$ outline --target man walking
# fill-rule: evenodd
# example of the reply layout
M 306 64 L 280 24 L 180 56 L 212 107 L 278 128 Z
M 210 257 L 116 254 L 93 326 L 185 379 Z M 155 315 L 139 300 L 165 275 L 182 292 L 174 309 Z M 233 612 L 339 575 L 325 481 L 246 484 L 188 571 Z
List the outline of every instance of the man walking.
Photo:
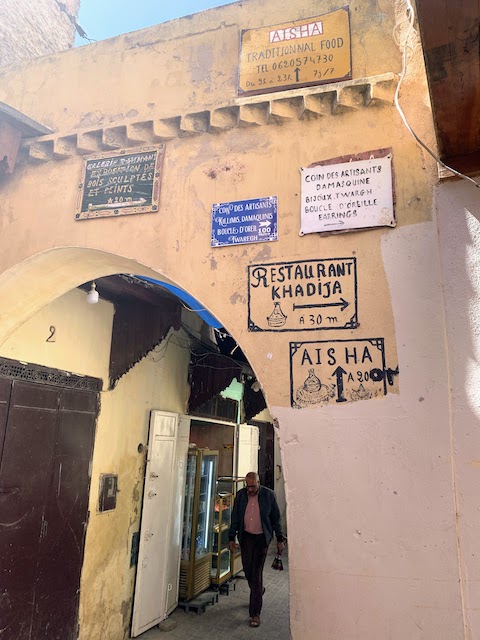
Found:
M 249 610 L 251 627 L 258 627 L 260 623 L 260 616 L 263 600 L 263 569 L 267 554 L 268 548 L 274 533 L 277 540 L 277 553 L 282 553 L 284 546 L 284 537 L 281 529 L 280 518 L 280 513 L 275 494 L 271 489 L 260 485 L 258 473 L 251 472 L 246 475 L 246 486 L 237 493 L 234 503 L 229 532 L 229 546 L 232 553 L 235 548 L 235 535 L 239 541 L 244 572 L 250 588 L 250 597 Z

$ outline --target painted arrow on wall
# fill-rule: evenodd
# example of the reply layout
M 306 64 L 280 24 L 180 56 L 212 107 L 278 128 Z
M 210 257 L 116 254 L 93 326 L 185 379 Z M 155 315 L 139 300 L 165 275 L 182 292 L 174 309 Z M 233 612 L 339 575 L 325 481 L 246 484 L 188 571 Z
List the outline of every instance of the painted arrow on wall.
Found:
M 347 308 L 351 303 L 342 298 L 340 298 L 340 302 L 331 303 L 309 304 L 301 305 L 293 303 L 293 310 L 300 309 L 307 309 L 320 308 L 335 307 L 340 306 L 342 311 Z

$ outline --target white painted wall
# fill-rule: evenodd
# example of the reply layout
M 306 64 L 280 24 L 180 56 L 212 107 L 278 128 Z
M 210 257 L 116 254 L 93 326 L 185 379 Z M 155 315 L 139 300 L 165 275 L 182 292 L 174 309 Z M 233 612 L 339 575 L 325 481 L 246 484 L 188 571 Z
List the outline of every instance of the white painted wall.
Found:
M 290 556 L 297 569 L 291 575 L 292 621 L 295 637 L 315 638 L 311 628 L 303 625 L 306 609 L 315 608 L 321 640 L 341 639 L 448 640 L 464 637 L 458 577 L 454 500 L 452 493 L 452 447 L 449 419 L 449 394 L 442 293 L 436 227 L 434 221 L 395 229 L 382 237 L 382 253 L 394 313 L 400 372 L 400 392 L 375 401 L 329 406 L 315 410 L 303 409 L 300 427 L 297 411 L 273 406 L 272 413 L 281 423 L 289 519 L 289 540 L 302 540 L 302 530 L 307 526 L 317 552 L 306 552 L 299 543 L 290 546 Z M 297 598 L 302 583 L 317 581 L 318 588 Z M 295 473 L 295 487 L 304 486 L 303 491 L 293 488 L 288 479 Z M 340 615 L 340 608 L 348 607 L 348 615 Z
M 448 341 L 449 385 L 451 390 L 450 401 L 450 419 L 452 450 L 451 466 L 454 478 L 456 519 L 455 529 L 458 540 L 459 574 L 459 590 L 466 616 L 465 638 L 471 640 L 480 637 L 480 562 L 479 543 L 480 521 L 479 496 L 480 468 L 480 232 L 480 192 L 472 185 L 463 181 L 449 181 L 440 185 L 437 190 L 437 205 L 446 315 L 446 333 Z

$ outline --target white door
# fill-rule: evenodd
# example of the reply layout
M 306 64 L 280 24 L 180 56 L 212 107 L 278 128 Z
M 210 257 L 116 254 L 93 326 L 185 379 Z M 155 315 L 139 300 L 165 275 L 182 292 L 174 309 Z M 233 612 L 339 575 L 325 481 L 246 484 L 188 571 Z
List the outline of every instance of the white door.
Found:
M 251 462 L 252 470 L 258 473 L 259 445 L 259 428 L 255 426 L 251 426 Z
M 190 431 L 190 417 L 180 415 L 178 424 L 176 454 L 176 463 L 174 471 L 174 478 L 170 533 L 167 557 L 167 596 L 165 617 L 169 615 L 176 607 L 178 603 L 179 580 L 183 526 L 183 519 L 187 460 Z
M 177 437 L 179 418 L 178 414 L 156 411 L 152 411 L 151 416 L 140 535 L 139 555 L 134 600 L 132 627 L 132 637 L 136 637 L 162 620 L 166 617 L 169 578 L 168 573 L 169 548 L 172 537 L 171 533 L 173 510 L 179 507 L 178 493 L 183 491 L 178 467 L 177 450 Z M 178 536 L 178 528 L 174 528 Z M 182 469 L 186 468 L 184 461 Z
M 258 454 L 259 432 L 258 427 L 246 424 L 240 424 L 238 427 L 238 454 L 237 477 L 243 477 L 251 471 L 258 472 Z

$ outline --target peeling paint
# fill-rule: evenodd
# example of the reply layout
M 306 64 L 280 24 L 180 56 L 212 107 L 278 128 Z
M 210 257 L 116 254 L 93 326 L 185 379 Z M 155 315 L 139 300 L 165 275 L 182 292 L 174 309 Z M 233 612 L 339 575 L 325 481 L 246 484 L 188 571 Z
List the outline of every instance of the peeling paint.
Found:
M 270 245 L 265 245 L 253 258 L 252 262 L 257 262 L 264 261 L 270 259 L 272 252 Z
M 89 112 L 82 115 L 78 123 L 78 127 L 83 127 L 92 126 L 103 124 L 105 119 L 104 115 L 94 112 Z
M 245 304 L 246 300 L 245 297 L 240 294 L 236 292 L 230 298 L 230 303 L 234 305 L 238 303 L 236 302 L 242 302 L 240 303 Z
M 127 635 L 130 627 L 130 623 L 132 603 L 132 598 L 129 598 L 121 603 L 120 612 L 122 616 L 123 622 L 123 629 Z
M 212 180 L 216 180 L 222 178 L 228 178 L 230 184 L 235 184 L 244 180 L 245 178 L 245 166 L 240 163 L 227 163 L 223 164 L 218 164 L 218 166 L 214 166 L 204 170 L 205 175 Z
M 133 500 L 134 502 L 138 502 L 141 498 L 140 487 L 141 481 L 139 480 L 138 479 L 135 485 L 134 484 L 132 495 L 133 493 Z

